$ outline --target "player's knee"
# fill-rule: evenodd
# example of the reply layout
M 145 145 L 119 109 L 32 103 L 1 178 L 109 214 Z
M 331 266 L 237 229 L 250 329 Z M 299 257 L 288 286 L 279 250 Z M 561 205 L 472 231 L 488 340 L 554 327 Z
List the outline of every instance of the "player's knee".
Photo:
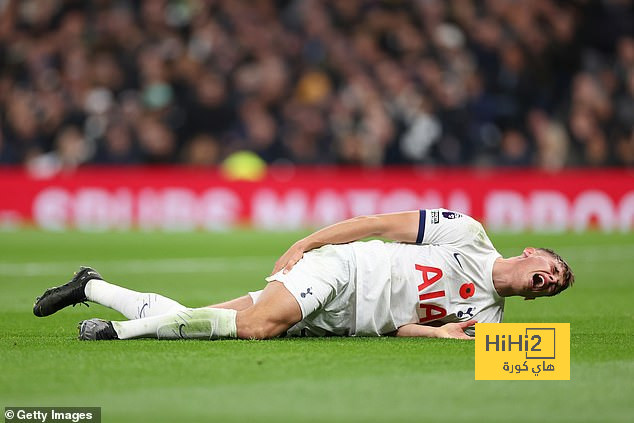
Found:
M 262 340 L 272 338 L 278 335 L 272 329 L 272 328 L 266 325 L 257 325 L 252 327 L 249 336 L 250 339 L 258 339 Z
M 261 339 L 259 340 L 269 339 L 273 338 L 277 336 L 281 333 L 274 325 L 263 323 L 248 326 L 241 335 L 239 328 L 238 331 L 240 338 L 255 339 Z
M 239 313 L 236 320 L 237 326 L 238 337 L 244 339 L 270 339 L 278 336 L 287 329 L 284 324 L 266 319 L 258 318 L 245 313 Z

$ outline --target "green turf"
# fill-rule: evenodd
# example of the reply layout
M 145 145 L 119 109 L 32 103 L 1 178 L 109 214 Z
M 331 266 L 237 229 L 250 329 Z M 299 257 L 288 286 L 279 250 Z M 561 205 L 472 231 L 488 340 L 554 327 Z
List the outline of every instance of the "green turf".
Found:
M 474 422 L 631 421 L 634 413 L 634 351 L 632 338 L 634 299 L 634 235 L 573 234 L 554 236 L 532 235 L 492 235 L 492 239 L 503 255 L 517 254 L 524 244 L 557 248 L 569 261 L 577 273 L 577 286 L 559 297 L 529 302 L 512 299 L 507 302 L 505 322 L 571 322 L 571 381 L 474 381 L 474 343 L 453 340 L 372 338 L 283 339 L 268 341 L 175 341 L 77 342 L 75 323 L 89 317 L 118 318 L 118 314 L 97 305 L 77 307 L 40 320 L 31 314 L 32 301 L 47 287 L 66 281 L 79 264 L 93 264 L 107 279 L 139 290 L 160 292 L 190 306 L 202 306 L 260 288 L 275 259 L 299 234 L 267 234 L 244 231 L 211 234 L 109 233 L 105 234 L 26 232 L 0 232 L 0 406 L 102 406 L 105 422 L 140 421 L 172 422 L 177 421 L 253 422 L 266 421 L 372 422 L 377 421 Z

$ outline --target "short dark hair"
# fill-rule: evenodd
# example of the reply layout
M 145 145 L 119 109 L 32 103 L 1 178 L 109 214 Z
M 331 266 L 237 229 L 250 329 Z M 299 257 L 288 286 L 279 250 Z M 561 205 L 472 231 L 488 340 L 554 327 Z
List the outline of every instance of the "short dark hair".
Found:
M 574 284 L 575 278 L 574 274 L 567 262 L 558 254 L 551 249 L 547 248 L 536 248 L 539 250 L 547 253 L 556 260 L 561 267 L 561 284 L 557 285 L 557 287 L 550 296 L 553 296 L 558 294 Z

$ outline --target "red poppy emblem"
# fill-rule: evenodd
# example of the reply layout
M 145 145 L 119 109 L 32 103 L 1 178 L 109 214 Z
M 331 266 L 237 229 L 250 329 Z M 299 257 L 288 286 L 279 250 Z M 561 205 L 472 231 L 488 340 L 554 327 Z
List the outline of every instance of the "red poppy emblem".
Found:
M 460 295 L 463 299 L 467 299 L 473 296 L 475 292 L 475 287 L 473 283 L 464 283 L 460 288 Z

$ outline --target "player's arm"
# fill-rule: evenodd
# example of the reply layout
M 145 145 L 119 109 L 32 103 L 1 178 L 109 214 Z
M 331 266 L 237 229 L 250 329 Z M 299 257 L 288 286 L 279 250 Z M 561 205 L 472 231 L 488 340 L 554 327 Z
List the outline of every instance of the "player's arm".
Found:
M 300 260 L 305 252 L 329 244 L 343 244 L 371 237 L 380 237 L 395 241 L 410 243 L 417 241 L 420 219 L 420 211 L 407 211 L 396 213 L 362 216 L 342 221 L 319 230 L 293 244 L 276 262 L 272 274 L 284 269 L 288 271 Z
M 395 335 L 402 337 L 425 337 L 442 338 L 465 339 L 473 340 L 474 338 L 464 333 L 464 330 L 476 323 L 475 319 L 469 321 L 454 323 L 448 323 L 439 327 L 435 327 L 417 324 L 409 324 L 399 327 Z

